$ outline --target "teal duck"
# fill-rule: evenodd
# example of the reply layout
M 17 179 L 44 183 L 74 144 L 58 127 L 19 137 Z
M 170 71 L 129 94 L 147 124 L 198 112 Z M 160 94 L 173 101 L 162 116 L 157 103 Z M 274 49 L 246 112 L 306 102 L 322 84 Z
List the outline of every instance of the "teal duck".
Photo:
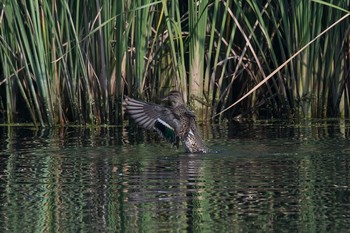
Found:
M 150 130 L 155 130 L 164 138 L 178 146 L 180 140 L 185 148 L 186 152 L 195 153 L 208 153 L 209 149 L 203 142 L 200 136 L 196 121 L 196 118 L 193 112 L 188 109 L 184 101 L 181 93 L 177 91 L 171 91 L 168 97 L 162 100 L 167 100 L 170 104 L 170 106 L 166 106 L 143 102 L 129 97 L 125 97 L 123 105 L 124 105 L 126 112 L 135 122 L 144 128 Z

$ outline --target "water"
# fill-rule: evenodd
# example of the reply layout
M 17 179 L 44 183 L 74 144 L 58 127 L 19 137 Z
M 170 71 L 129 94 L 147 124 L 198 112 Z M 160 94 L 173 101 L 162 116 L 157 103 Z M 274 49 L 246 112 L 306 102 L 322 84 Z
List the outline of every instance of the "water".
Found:
M 241 123 L 230 126 L 208 126 L 201 129 L 207 145 L 220 152 L 211 154 L 186 154 L 172 149 L 170 145 L 139 129 L 103 128 L 74 128 L 37 130 L 28 127 L 0 128 L 0 232 L 350 232 L 350 148 L 349 144 L 350 122 L 334 120 L 330 121 L 313 121 L 300 123 L 276 122 Z

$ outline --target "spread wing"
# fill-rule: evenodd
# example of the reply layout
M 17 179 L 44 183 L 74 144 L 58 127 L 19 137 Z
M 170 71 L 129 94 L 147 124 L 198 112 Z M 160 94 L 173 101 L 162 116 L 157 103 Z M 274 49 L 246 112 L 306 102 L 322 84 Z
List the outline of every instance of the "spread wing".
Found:
M 180 123 L 178 119 L 168 107 L 149 103 L 133 99 L 129 97 L 125 97 L 123 104 L 125 108 L 127 114 L 138 124 L 142 127 L 146 129 L 150 130 L 154 129 L 162 136 L 172 142 L 176 142 L 176 133 L 179 127 Z

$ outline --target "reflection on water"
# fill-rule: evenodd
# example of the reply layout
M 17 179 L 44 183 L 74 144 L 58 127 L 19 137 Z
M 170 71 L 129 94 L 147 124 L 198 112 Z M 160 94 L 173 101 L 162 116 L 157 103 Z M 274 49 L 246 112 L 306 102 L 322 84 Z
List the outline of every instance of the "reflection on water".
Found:
M 80 232 L 156 232 L 161 231 L 218 232 L 346 232 L 350 227 L 350 170 L 349 121 L 316 121 L 299 124 L 291 124 L 284 122 L 263 122 L 252 124 L 238 124 L 225 127 L 203 127 L 202 132 L 208 145 L 221 152 L 217 154 L 193 155 L 173 150 L 169 144 L 161 142 L 151 134 L 145 134 L 137 129 L 103 128 L 70 128 L 38 131 L 30 128 L 0 128 L 0 232 Z

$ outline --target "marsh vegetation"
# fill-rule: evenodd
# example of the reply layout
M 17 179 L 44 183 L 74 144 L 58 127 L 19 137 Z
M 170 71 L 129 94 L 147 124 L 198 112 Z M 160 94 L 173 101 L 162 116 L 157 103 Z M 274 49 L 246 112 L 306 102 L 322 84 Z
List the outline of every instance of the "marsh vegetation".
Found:
M 170 90 L 177 89 L 182 91 L 187 101 L 203 120 L 243 117 L 330 117 L 349 117 L 350 30 L 349 1 L 228 1 L 209 0 L 197 1 L 110 0 L 104 1 L 31 0 L 15 1 L 5 0 L 0 12 L 0 121 L 7 124 L 28 122 L 38 126 L 76 124 L 119 124 L 122 118 L 121 102 L 124 94 L 156 102 Z

